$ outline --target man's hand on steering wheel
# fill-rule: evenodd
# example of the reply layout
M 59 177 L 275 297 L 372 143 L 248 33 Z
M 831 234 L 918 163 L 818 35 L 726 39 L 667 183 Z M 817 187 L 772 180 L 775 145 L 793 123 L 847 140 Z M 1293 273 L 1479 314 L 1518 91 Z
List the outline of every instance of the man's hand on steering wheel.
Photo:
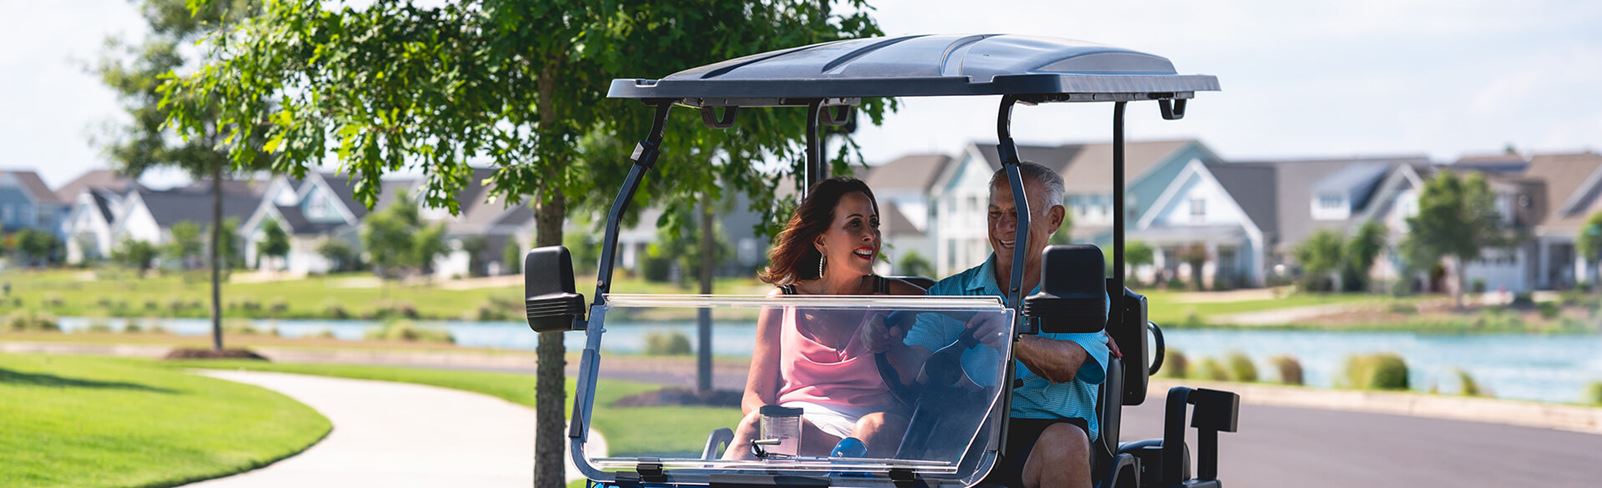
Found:
M 965 328 L 971 332 L 975 340 L 988 346 L 1000 348 L 1008 339 L 1007 334 L 1008 330 L 1006 317 L 1000 314 L 977 314 L 965 323 Z
M 888 351 L 890 347 L 904 339 L 907 333 L 907 326 L 901 326 L 887 325 L 885 319 L 886 315 L 875 313 L 868 320 L 861 329 L 861 340 L 871 353 L 880 353 Z

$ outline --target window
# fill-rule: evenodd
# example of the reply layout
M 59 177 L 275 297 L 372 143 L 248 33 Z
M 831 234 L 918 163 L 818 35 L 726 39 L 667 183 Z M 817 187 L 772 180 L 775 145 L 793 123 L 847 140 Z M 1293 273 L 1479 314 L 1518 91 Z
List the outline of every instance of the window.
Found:
M 1344 205 L 1344 198 L 1338 195 L 1330 195 L 1326 194 L 1318 196 L 1318 203 L 1321 208 L 1326 209 L 1338 209 Z
M 1199 197 L 1192 197 L 1189 201 L 1189 213 L 1192 220 L 1200 220 L 1206 217 L 1206 199 Z

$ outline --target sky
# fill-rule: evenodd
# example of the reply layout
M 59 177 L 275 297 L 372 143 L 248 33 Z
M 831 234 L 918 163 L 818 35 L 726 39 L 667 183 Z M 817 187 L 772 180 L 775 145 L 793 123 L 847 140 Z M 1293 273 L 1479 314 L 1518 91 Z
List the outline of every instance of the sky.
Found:
M 1012 33 L 1080 39 L 1167 56 L 1181 73 L 1217 75 L 1224 91 L 1198 94 L 1182 121 L 1162 121 L 1153 102 L 1130 104 L 1127 129 L 1130 140 L 1197 138 L 1229 160 L 1418 154 L 1449 162 L 1461 155 L 1499 152 L 1509 144 L 1524 152 L 1572 152 L 1602 148 L 1602 2 L 1571 1 L 1391 0 L 1302 1 L 1262 0 L 1075 2 L 1028 1 L 986 2 L 880 0 L 874 3 L 879 24 L 888 35 L 923 33 Z M 108 162 L 93 141 L 120 118 L 119 102 L 86 67 L 100 57 L 108 36 L 134 40 L 145 32 L 135 6 L 126 0 L 0 1 L 0 169 L 34 168 L 54 187 Z M 870 164 L 912 152 L 955 152 L 971 141 L 994 143 L 994 98 L 907 98 L 882 127 L 862 127 L 857 134 Z M 1014 134 L 1019 143 L 1085 142 L 1110 139 L 1110 104 L 1055 104 L 1016 110 Z M 147 183 L 179 182 L 183 176 L 169 173 L 147 178 Z

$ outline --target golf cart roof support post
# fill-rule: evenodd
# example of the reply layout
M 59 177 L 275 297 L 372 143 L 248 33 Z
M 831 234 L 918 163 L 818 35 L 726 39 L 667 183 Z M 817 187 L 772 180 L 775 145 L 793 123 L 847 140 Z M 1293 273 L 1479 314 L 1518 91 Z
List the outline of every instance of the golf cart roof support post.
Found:
M 1127 102 L 1117 101 L 1113 108 L 1113 189 L 1114 193 L 1113 210 L 1113 272 L 1114 288 L 1120 296 L 1120 302 L 1109 308 L 1108 324 L 1122 324 L 1123 315 L 1122 294 L 1126 286 L 1125 253 L 1125 189 L 1126 177 L 1125 168 L 1124 115 Z
M 1010 134 L 1011 114 L 1017 98 L 1012 95 L 1003 95 L 997 115 L 998 150 L 1003 168 L 1007 171 L 1009 185 L 1015 206 L 1016 225 L 1013 261 L 1008 286 L 1008 302 L 1014 309 L 1014 324 L 1027 324 L 1026 319 L 1022 315 L 1022 283 L 1028 245 L 1029 209 L 1020 170 L 1017 147 Z M 1001 397 L 999 408 L 1000 424 L 1004 426 L 1010 423 L 1012 388 L 1016 386 L 1015 360 L 1006 361 L 1004 378 L 1008 383 Z M 1007 428 L 1001 428 L 997 437 L 997 456 L 1006 456 Z M 1015 327 L 1013 341 L 1018 340 L 1018 332 Z
M 806 179 L 803 183 L 802 193 L 803 197 L 811 186 L 826 178 L 828 173 L 822 162 L 822 152 L 820 134 L 820 119 L 823 109 L 823 99 L 816 99 L 809 102 L 807 106 L 806 145 L 806 166 L 805 171 Z
M 623 185 L 610 208 L 602 248 L 601 259 L 598 265 L 596 290 L 593 296 L 595 304 L 602 302 L 610 289 L 615 259 L 614 258 L 622 218 L 646 171 L 653 166 L 659 154 L 659 148 L 669 113 L 672 107 L 672 101 L 660 100 L 648 102 L 655 105 L 655 111 L 652 127 L 649 133 L 636 147 L 631 157 L 633 163 Z

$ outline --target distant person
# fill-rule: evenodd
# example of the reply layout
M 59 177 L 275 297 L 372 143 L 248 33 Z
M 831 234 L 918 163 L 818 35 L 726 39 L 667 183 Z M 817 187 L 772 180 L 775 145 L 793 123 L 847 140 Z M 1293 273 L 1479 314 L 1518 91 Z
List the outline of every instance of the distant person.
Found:
M 1090 441 L 1098 435 L 1096 398 L 1107 371 L 1106 357 L 1118 354 L 1105 333 L 1043 333 L 1021 336 L 1015 346 L 1015 377 L 1021 386 L 1013 388 L 1005 456 L 996 463 L 988 480 L 1015 487 L 1090 487 Z M 930 295 L 996 296 L 1005 300 L 1015 252 L 1016 210 L 1005 170 L 995 172 L 991 178 L 988 212 L 988 237 L 993 253 L 983 264 L 937 282 L 929 291 Z M 909 328 L 877 327 L 866 331 L 865 341 L 874 352 L 886 351 L 903 375 L 915 365 L 921 364 L 935 351 L 957 341 L 966 329 L 975 329 L 975 339 L 993 345 L 1009 339 L 1005 325 L 986 321 L 964 322 L 925 315 Z M 1038 291 L 1041 269 L 1041 256 L 1049 238 L 1064 223 L 1064 182 L 1057 173 L 1041 165 L 1025 162 L 1020 165 L 1030 220 L 1023 285 L 1025 296 Z M 997 358 L 974 358 L 977 354 L 963 357 L 963 368 L 994 368 Z
M 827 310 L 774 307 L 762 310 L 757 323 L 757 337 L 741 409 L 744 415 L 725 458 L 751 459 L 751 442 L 758 437 L 759 408 L 769 405 L 803 409 L 800 455 L 826 455 L 842 439 L 853 436 L 866 444 L 868 457 L 886 457 L 893 455 L 908 422 L 879 373 L 871 353 L 861 341 L 863 324 L 879 318 L 872 312 L 857 310 Z M 924 295 L 924 289 L 903 281 L 875 275 L 872 269 L 882 247 L 878 207 L 871 190 L 861 180 L 836 177 L 814 184 L 777 238 L 769 254 L 770 265 L 758 278 L 777 287 L 768 296 L 799 295 Z

